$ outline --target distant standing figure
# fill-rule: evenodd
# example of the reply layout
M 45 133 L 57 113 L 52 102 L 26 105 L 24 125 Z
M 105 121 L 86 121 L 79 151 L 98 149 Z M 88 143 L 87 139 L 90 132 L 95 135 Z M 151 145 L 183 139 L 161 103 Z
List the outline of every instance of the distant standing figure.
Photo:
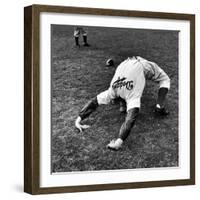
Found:
M 87 47 L 90 46 L 87 42 L 87 32 L 81 27 L 75 27 L 74 31 L 74 35 L 75 41 L 76 46 L 80 47 L 79 40 L 79 36 L 82 35 L 84 44 L 82 45 Z

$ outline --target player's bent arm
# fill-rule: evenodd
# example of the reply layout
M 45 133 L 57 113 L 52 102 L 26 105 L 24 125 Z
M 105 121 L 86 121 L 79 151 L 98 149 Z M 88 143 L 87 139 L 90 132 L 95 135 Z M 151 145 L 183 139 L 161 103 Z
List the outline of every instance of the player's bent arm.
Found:
M 76 129 L 77 127 L 80 131 L 81 133 L 83 129 L 89 128 L 89 126 L 87 125 L 82 125 L 81 122 L 83 120 L 88 117 L 89 117 L 90 114 L 95 111 L 98 106 L 98 104 L 97 97 L 94 98 L 87 103 L 80 112 L 78 117 L 75 122 Z
M 82 109 L 79 114 L 79 116 L 80 116 L 82 120 L 88 117 L 89 117 L 90 114 L 95 111 L 99 104 L 98 105 L 97 97 L 96 97 L 92 99 L 82 108 Z
M 137 107 L 133 108 L 129 110 L 128 110 L 125 120 L 120 129 L 119 135 L 119 139 L 120 138 L 124 141 L 128 136 L 129 135 L 131 130 L 135 123 L 137 117 L 139 113 L 139 109 L 140 108 Z
M 75 126 L 78 130 L 79 128 L 80 133 L 81 132 L 85 129 L 89 128 L 91 126 L 87 125 L 82 125 L 81 123 L 81 119 L 79 115 L 75 122 Z
M 132 128 L 133 127 L 139 112 L 139 107 L 135 107 L 128 110 L 127 115 L 124 122 L 121 127 L 120 130 L 118 138 L 116 140 L 112 140 L 107 146 L 108 148 L 113 150 L 117 150 L 121 148 L 124 141 L 129 135 Z

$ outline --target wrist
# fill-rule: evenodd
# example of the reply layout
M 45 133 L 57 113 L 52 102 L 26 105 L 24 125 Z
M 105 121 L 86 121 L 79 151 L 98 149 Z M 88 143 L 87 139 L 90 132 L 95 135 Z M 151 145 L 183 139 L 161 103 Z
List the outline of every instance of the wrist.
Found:
M 81 120 L 82 120 L 80 116 L 78 116 L 75 122 L 75 124 L 80 124 Z

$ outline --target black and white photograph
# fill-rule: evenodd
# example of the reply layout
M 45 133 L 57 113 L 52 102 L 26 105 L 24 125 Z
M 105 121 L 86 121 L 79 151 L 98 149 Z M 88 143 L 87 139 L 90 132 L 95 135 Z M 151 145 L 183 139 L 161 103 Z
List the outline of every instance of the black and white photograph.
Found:
M 173 30 L 145 29 L 89 26 L 51 24 L 51 148 L 51 173 L 70 172 L 86 172 L 106 170 L 119 170 L 153 168 L 166 168 L 179 167 L 179 68 L 179 31 Z
M 32 194 L 40 194 L 110 190 L 185 185 L 195 185 L 195 15 L 184 13 L 156 12 L 133 10 L 123 10 L 45 5 L 32 5 L 25 8 L 24 24 L 25 28 L 24 36 L 26 41 L 24 45 L 25 102 L 24 143 L 24 168 L 25 192 Z

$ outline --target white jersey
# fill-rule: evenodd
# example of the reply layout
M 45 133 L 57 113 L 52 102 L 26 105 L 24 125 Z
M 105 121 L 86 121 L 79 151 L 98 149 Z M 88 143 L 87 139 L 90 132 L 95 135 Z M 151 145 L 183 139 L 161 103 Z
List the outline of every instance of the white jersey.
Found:
M 143 91 L 145 85 L 145 81 L 146 79 L 154 81 L 159 83 L 160 87 L 165 87 L 169 89 L 170 85 L 170 80 L 166 73 L 155 63 L 147 60 L 141 57 L 137 56 L 137 57 L 128 58 L 119 65 L 116 70 L 110 85 L 110 88 L 106 91 L 102 93 L 97 96 L 98 102 L 100 104 L 106 104 L 110 102 L 110 100 L 119 97 L 123 98 L 126 101 L 127 105 L 127 110 L 128 110 L 134 107 L 140 107 L 140 101 Z

